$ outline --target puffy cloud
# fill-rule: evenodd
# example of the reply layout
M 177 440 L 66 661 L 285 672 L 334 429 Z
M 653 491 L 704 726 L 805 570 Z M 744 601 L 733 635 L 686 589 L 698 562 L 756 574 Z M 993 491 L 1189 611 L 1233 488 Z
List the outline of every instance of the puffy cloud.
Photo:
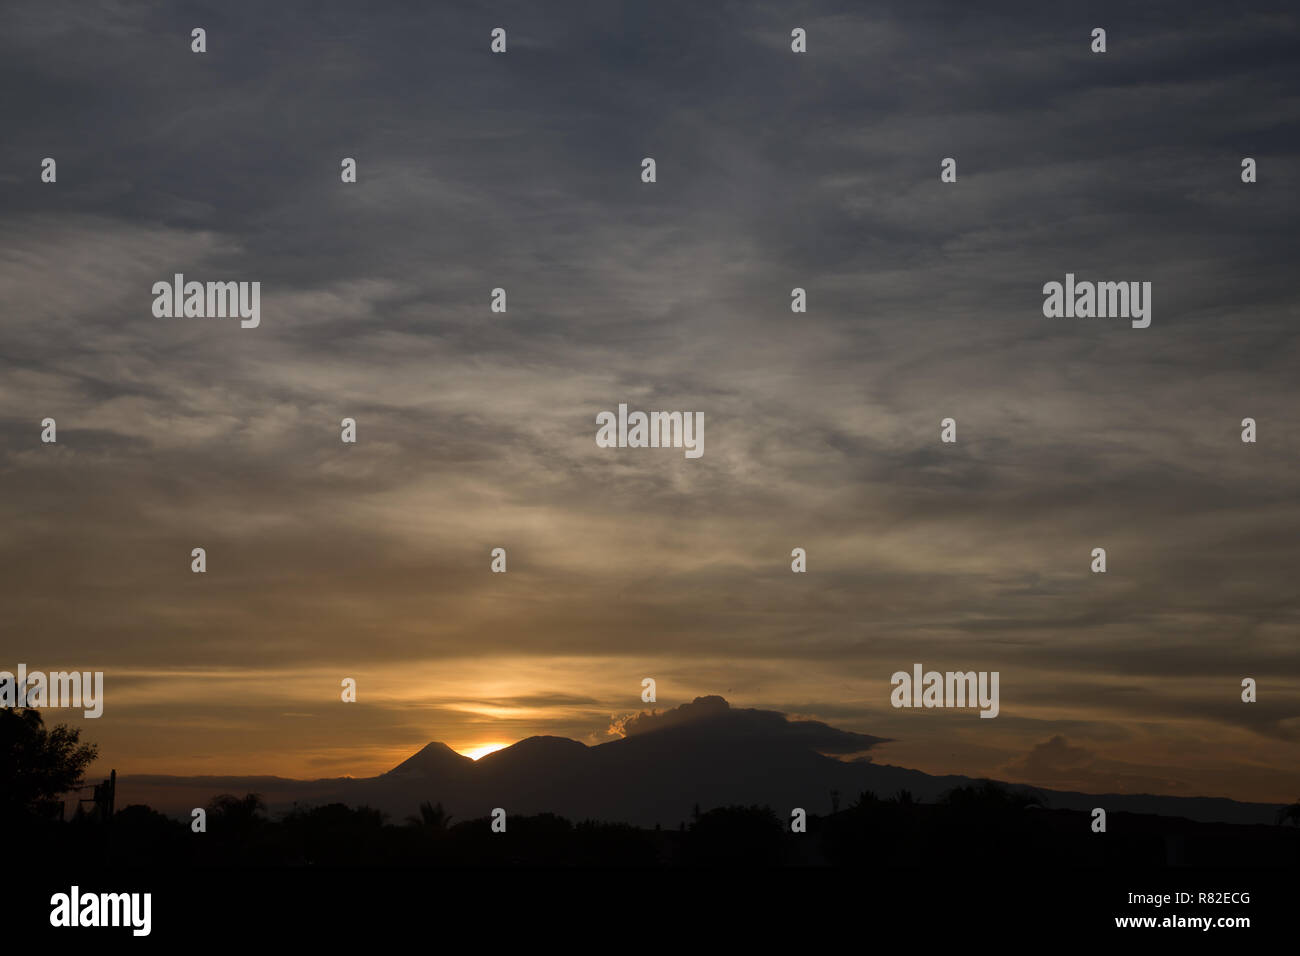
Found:
M 828 755 L 860 754 L 888 739 L 838 729 L 816 720 L 792 720 L 780 712 L 747 708 L 732 708 L 728 701 L 718 695 L 696 697 L 693 701 L 665 711 L 642 712 L 613 720 L 608 733 L 624 736 L 631 736 L 668 730 L 690 729 L 695 732 L 732 737 L 761 737 L 766 741 L 796 743 Z
M 1153 774 L 1151 769 L 1101 757 L 1087 748 L 1070 744 L 1064 736 L 1056 735 L 1032 748 L 1028 753 L 1007 763 L 1001 771 L 1010 780 L 1060 790 L 1078 790 L 1096 793 L 1142 793 L 1183 794 L 1189 790 L 1186 781 L 1178 776 Z

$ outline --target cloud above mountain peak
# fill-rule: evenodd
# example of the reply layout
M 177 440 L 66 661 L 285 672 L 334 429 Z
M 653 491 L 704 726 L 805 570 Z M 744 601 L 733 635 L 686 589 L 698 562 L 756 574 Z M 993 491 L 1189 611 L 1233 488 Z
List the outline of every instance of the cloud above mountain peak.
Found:
M 724 697 L 709 694 L 665 711 L 642 712 L 615 719 L 609 729 L 610 733 L 625 737 L 687 728 L 742 737 L 761 735 L 777 741 L 796 743 L 825 754 L 841 756 L 861 754 L 872 747 L 890 739 L 838 729 L 815 720 L 792 720 L 784 713 L 750 708 L 733 708 Z

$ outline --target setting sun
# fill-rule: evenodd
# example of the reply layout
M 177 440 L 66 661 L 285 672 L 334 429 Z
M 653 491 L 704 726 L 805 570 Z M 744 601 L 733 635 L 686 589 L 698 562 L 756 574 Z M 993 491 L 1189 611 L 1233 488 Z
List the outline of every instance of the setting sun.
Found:
M 509 744 L 504 742 L 497 742 L 484 744 L 459 750 L 458 752 L 474 760 L 477 760 L 484 756 L 509 746 Z

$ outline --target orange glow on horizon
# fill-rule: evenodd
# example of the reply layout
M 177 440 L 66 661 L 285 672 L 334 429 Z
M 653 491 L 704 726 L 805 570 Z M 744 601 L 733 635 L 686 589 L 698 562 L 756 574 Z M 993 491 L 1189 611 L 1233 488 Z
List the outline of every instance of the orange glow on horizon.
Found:
M 494 742 L 457 750 L 457 752 L 474 760 L 477 760 L 484 756 L 509 746 L 511 744 L 504 742 Z

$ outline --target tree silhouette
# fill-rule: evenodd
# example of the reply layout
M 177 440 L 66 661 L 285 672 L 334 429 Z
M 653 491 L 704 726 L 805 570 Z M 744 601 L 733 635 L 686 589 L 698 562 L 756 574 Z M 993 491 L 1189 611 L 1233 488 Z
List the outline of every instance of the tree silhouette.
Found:
M 1280 809 L 1277 816 L 1277 821 L 1279 825 L 1289 822 L 1296 826 L 1300 827 L 1300 800 Z
M 433 831 L 444 831 L 448 829 L 452 816 L 445 811 L 440 801 L 436 806 L 425 800 L 419 804 L 419 816 L 409 816 L 407 820 L 408 824 L 414 826 Z
M 1010 810 L 1021 810 L 1031 807 L 1043 807 L 1047 801 L 1043 796 L 1035 791 L 1013 790 L 992 780 L 982 779 L 973 784 L 954 788 L 944 793 L 939 800 L 941 804 L 960 809 L 991 811 Z
M 712 865 L 735 866 L 774 865 L 782 862 L 784 846 L 784 825 L 770 807 L 732 805 L 713 809 L 700 815 L 688 832 L 685 848 L 686 861 L 693 865 Z
M 265 818 L 261 814 L 267 808 L 260 794 L 250 793 L 241 798 L 226 793 L 213 798 L 208 805 L 207 812 L 210 822 L 218 828 L 238 832 L 246 832 L 265 822 Z
M 96 745 L 80 743 L 80 731 L 61 724 L 46 730 L 39 710 L 0 708 L 0 817 L 11 818 L 26 816 L 57 816 L 57 796 L 81 786 L 84 770 L 99 755 Z

